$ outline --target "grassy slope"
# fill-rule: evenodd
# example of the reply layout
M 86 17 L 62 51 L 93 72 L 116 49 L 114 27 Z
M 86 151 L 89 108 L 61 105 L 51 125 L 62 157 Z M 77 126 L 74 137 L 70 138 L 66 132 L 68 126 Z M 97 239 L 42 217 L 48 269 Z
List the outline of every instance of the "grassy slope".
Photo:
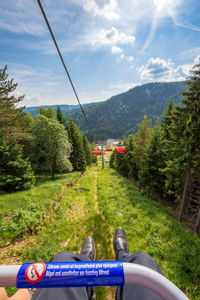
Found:
M 26 191 L 8 194 L 0 195 L 0 247 L 4 246 L 4 245 L 17 240 L 26 232 L 32 232 L 36 227 L 40 226 L 42 221 L 49 212 L 50 207 L 62 191 L 63 187 L 66 182 L 71 182 L 78 177 L 78 171 L 73 173 L 56 175 L 55 180 L 52 180 L 50 176 L 46 175 L 38 175 L 37 178 L 36 185 L 31 189 Z
M 99 180 L 98 185 L 98 191 L 99 206 L 107 221 L 108 225 L 114 227 L 121 226 L 125 229 L 129 243 L 130 252 L 143 251 L 152 256 L 157 261 L 166 277 L 172 281 L 188 295 L 190 299 L 200 299 L 200 288 L 199 284 L 200 276 L 200 237 L 195 234 L 183 224 L 175 220 L 169 210 L 158 203 L 141 195 L 137 188 L 133 186 L 130 181 L 122 177 L 113 170 L 107 168 L 106 172 L 101 170 L 98 175 Z
M 200 277 L 200 261 L 199 257 L 200 247 L 200 238 L 183 225 L 174 220 L 170 212 L 159 204 L 141 195 L 131 182 L 117 174 L 114 170 L 110 169 L 106 166 L 105 170 L 101 170 L 100 166 L 89 169 L 83 177 L 79 179 L 76 185 L 66 190 L 61 201 L 57 202 L 53 213 L 47 218 L 44 226 L 40 230 L 34 237 L 34 243 L 31 238 L 26 240 L 26 247 L 22 244 L 12 248 L 7 253 L 11 263 L 15 263 L 15 256 L 17 262 L 26 261 L 48 261 L 55 253 L 64 249 L 78 253 L 85 238 L 90 235 L 94 237 L 97 250 L 97 260 L 108 259 L 114 259 L 114 253 L 112 247 L 112 238 L 116 226 L 123 226 L 126 231 L 131 253 L 139 250 L 144 251 L 153 256 L 159 264 L 164 274 L 184 291 L 192 299 L 200 299 L 198 296 L 200 291 L 198 284 Z M 113 288 L 97 288 L 97 300 L 113 299 L 114 292 Z M 0 260 L 2 254 L 0 250 Z

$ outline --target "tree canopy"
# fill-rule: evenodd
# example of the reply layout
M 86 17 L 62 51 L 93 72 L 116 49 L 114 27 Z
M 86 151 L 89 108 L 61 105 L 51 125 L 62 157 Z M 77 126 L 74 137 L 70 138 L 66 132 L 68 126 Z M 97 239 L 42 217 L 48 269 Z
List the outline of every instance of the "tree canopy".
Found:
M 35 120 L 32 132 L 35 137 L 34 143 L 35 153 L 37 153 L 36 159 L 37 161 L 37 165 L 41 167 L 46 168 L 51 171 L 52 176 L 53 178 L 56 170 L 63 171 L 71 171 L 72 167 L 69 159 L 71 151 L 71 145 L 68 139 L 68 135 L 63 125 L 59 123 L 56 119 L 46 117 L 40 114 Z
M 70 156 L 70 160 L 72 164 L 73 168 L 73 170 L 77 170 L 83 172 L 86 170 L 86 165 L 87 165 L 86 161 L 85 154 L 83 147 L 83 141 L 80 132 L 78 128 L 72 120 L 71 118 L 67 127 L 68 134 L 70 143 L 71 143 L 72 147 L 72 151 Z

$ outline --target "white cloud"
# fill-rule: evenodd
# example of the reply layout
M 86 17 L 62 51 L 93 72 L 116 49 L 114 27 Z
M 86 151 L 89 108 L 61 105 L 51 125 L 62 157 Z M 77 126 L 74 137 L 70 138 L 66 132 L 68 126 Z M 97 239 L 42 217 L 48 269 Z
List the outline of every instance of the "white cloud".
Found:
M 127 61 L 132 62 L 134 60 L 133 56 L 126 56 L 125 59 L 126 57 Z
M 127 56 L 123 54 L 121 54 L 119 58 L 117 60 L 118 63 L 120 60 L 128 60 L 126 61 L 131 62 L 135 59 L 134 58 L 133 56 Z
M 25 94 L 24 100 L 23 98 L 22 105 L 30 106 L 45 105 L 51 105 L 61 103 L 69 104 L 72 103 L 76 104 L 71 87 L 69 83 L 66 79 L 64 75 L 59 75 L 49 69 L 39 67 L 37 68 L 33 68 L 24 64 L 12 63 L 7 62 L 8 68 L 9 79 L 14 78 L 14 82 L 18 83 L 17 89 L 13 92 L 17 96 Z
M 156 14 L 160 15 L 158 16 L 160 17 L 164 16 L 168 16 L 172 17 L 176 16 L 176 10 L 179 5 L 184 1 L 182 0 L 153 0 L 153 4 L 156 10 Z
M 153 39 L 155 33 L 158 26 L 162 21 L 164 19 L 168 17 L 169 18 L 170 17 L 176 24 L 177 14 L 177 10 L 178 8 L 184 0 L 153 0 L 151 9 L 152 11 L 152 15 L 150 31 L 146 41 L 142 50 L 143 51 L 147 49 L 151 43 Z
M 43 21 L 40 14 L 38 12 L 38 8 L 35 1 L 32 0 L 27 3 L 27 1 L 25 0 L 11 1 L 13 0 L 8 0 L 6 1 L 1 1 L 0 4 L 0 16 L 1 14 L 0 28 L 6 30 L 16 33 L 22 33 L 36 35 L 40 36 L 45 34 L 47 31 L 42 21 Z
M 120 82 L 119 82 L 118 83 L 114 83 L 109 85 L 109 86 L 112 90 L 113 91 L 118 92 L 116 93 L 120 93 L 128 91 L 128 90 L 133 88 L 141 84 L 133 82 L 128 83 Z
M 57 39 L 58 44 L 62 52 L 62 53 L 66 53 L 75 51 L 80 50 L 78 51 L 85 50 L 96 50 L 102 48 L 110 48 L 112 53 L 122 53 L 123 49 L 118 46 L 121 45 L 131 45 L 135 42 L 135 37 L 131 35 L 126 34 L 125 32 L 120 32 L 117 28 L 113 27 L 110 29 L 94 29 L 91 31 L 80 34 L 76 36 L 76 39 L 59 40 Z M 44 40 L 42 41 L 25 43 L 27 42 L 20 41 L 20 45 L 29 49 L 33 50 L 37 50 L 49 55 L 53 55 L 57 53 L 54 45 L 51 40 Z
M 30 34 L 36 36 L 44 36 L 45 34 L 49 35 L 48 30 L 41 12 L 36 0 L 14 0 L 7 0 L 5 1 L 0 1 L 0 13 L 1 17 L 0 24 L 0 29 L 8 30 L 8 31 L 20 34 Z M 80 6 L 80 1 L 76 0 L 72 0 L 64 1 L 60 0 L 54 1 L 50 0 L 41 1 L 46 14 L 49 20 L 49 22 L 54 32 L 66 32 L 66 27 L 69 31 L 70 25 L 75 15 L 74 5 Z
M 118 53 L 122 53 L 123 52 L 123 48 L 122 50 L 121 48 L 117 46 L 113 46 L 111 49 L 111 51 L 113 54 Z
M 200 62 L 200 55 L 198 55 L 194 60 L 195 65 L 196 64 L 199 64 Z
M 139 85 L 140 85 L 140 83 L 128 82 L 124 82 L 120 81 L 116 83 L 113 83 L 109 85 L 107 90 L 102 90 L 100 94 L 98 99 L 101 100 L 105 100 L 110 98 L 115 95 L 128 91 L 128 90 L 133 88 Z
M 95 0 L 83 0 L 83 9 L 87 12 L 94 16 L 99 16 L 104 18 L 110 21 L 113 20 L 118 20 L 119 18 L 119 16 L 115 11 L 117 7 L 117 1 L 115 0 L 109 0 L 107 4 L 106 4 L 101 7 L 97 4 Z
M 200 54 L 200 47 L 192 47 L 194 48 L 190 48 L 186 50 L 181 53 L 180 52 L 180 57 L 183 58 L 188 59 L 186 58 L 191 58 L 192 56 L 192 58 Z
M 192 66 L 193 65 L 189 64 L 181 65 L 177 67 L 174 67 L 173 61 L 169 60 L 165 60 L 158 57 L 156 58 L 150 58 L 147 63 L 148 64 L 141 66 L 138 70 L 141 76 L 141 78 L 150 81 L 178 81 L 185 80 L 188 75 L 189 77 Z
M 93 36 L 93 40 L 91 40 L 92 45 L 95 46 L 109 46 L 129 44 L 133 44 L 134 40 L 135 42 L 135 37 L 131 35 L 127 35 L 127 34 L 123 32 L 119 32 L 118 29 L 113 26 L 111 29 L 105 29 L 105 28 L 98 32 Z

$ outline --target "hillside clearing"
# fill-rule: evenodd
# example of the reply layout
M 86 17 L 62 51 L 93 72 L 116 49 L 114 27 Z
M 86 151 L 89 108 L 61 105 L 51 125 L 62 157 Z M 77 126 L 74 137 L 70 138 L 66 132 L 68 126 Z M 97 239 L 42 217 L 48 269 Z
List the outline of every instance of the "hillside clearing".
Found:
M 199 299 L 200 289 L 199 285 L 200 273 L 200 260 L 199 256 L 200 248 L 200 238 L 184 225 L 176 221 L 169 210 L 158 203 L 143 196 L 131 182 L 120 175 L 106 165 L 104 171 L 95 166 L 87 170 L 84 176 L 79 179 L 75 185 L 66 189 L 63 193 L 60 201 L 55 202 L 55 206 L 51 218 L 47 218 L 43 226 L 36 232 L 26 237 L 26 243 L 27 247 L 22 246 L 16 248 L 10 246 L 9 252 L 10 258 L 10 263 L 26 261 L 48 261 L 57 252 L 63 250 L 79 253 L 84 239 L 88 236 L 93 236 L 94 238 L 97 250 L 97 260 L 110 259 L 115 259 L 114 252 L 112 248 L 112 240 L 115 228 L 120 225 L 125 229 L 129 243 L 130 252 L 143 251 L 151 255 L 157 261 L 166 277 L 170 279 L 184 291 L 190 299 Z M 97 299 L 108 300 L 114 299 L 114 288 L 97 288 Z M 3 261 L 2 253 L 3 249 L 0 250 L 1 264 Z

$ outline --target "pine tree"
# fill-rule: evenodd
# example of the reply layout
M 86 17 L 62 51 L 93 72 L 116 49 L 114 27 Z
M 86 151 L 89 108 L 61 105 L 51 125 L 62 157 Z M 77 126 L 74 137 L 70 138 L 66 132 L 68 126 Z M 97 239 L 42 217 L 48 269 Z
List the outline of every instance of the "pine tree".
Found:
M 48 107 L 48 109 L 44 108 L 45 107 L 40 107 L 39 110 L 39 115 L 42 115 L 48 118 L 50 118 L 55 119 L 56 117 L 54 110 L 53 111 L 52 107 Z
M 61 124 L 65 127 L 66 127 L 66 121 L 61 109 L 60 109 L 59 105 L 57 108 L 56 115 L 57 119 L 60 123 Z
M 163 159 L 165 163 L 161 171 L 165 177 L 165 194 L 173 200 L 177 198 L 180 188 L 181 176 L 180 172 L 182 171 L 177 169 L 176 159 L 177 155 L 180 150 L 178 152 L 179 144 L 179 137 L 178 128 L 175 124 L 174 120 L 176 108 L 179 106 L 175 106 L 173 99 L 171 99 L 168 104 L 167 108 L 164 112 L 161 122 L 162 131 L 163 135 L 162 141 L 163 141 L 162 147 L 163 153 Z
M 181 128 L 182 130 L 181 135 L 183 143 L 181 143 L 184 150 L 182 157 L 182 161 L 184 168 L 185 174 L 183 184 L 183 190 L 181 200 L 180 209 L 178 215 L 178 219 L 180 220 L 182 216 L 183 211 L 191 176 L 195 173 L 195 169 L 200 166 L 200 104 L 200 63 L 195 65 L 192 72 L 193 76 L 190 77 L 190 81 L 186 83 L 189 85 L 188 90 L 183 93 L 184 98 L 182 107 L 177 107 L 177 112 L 176 116 L 182 116 L 178 120 L 180 124 L 180 119 L 185 122 L 181 127 L 179 123 L 179 133 Z
M 7 192 L 12 192 L 16 191 L 29 189 L 35 182 L 35 178 L 32 170 L 31 165 L 28 159 L 23 159 L 22 154 L 22 149 L 15 140 L 7 143 L 1 139 L 0 152 L 0 189 L 4 190 Z
M 162 119 L 162 125 L 161 125 L 163 129 L 164 137 L 166 140 L 170 140 L 171 136 L 171 130 L 173 123 L 173 113 L 175 108 L 175 104 L 172 98 L 169 102 L 167 108 L 164 112 Z
M 148 143 L 150 134 L 151 132 L 150 126 L 151 124 L 151 120 L 146 117 L 148 116 L 144 116 L 144 120 L 138 125 L 138 129 L 139 128 L 134 138 L 134 141 L 132 140 L 131 150 L 127 153 L 129 153 L 131 158 L 130 162 L 133 164 L 130 173 L 134 178 L 136 181 L 138 178 L 138 174 L 140 167 L 141 162 L 144 154 L 145 149 Z
M 114 161 L 113 165 L 114 167 L 117 171 L 118 172 L 123 176 L 126 177 L 128 177 L 129 169 L 128 171 L 127 160 L 127 154 L 114 154 Z
M 90 166 L 92 163 L 92 155 L 91 146 L 86 136 L 84 136 L 83 139 L 83 147 L 85 154 L 86 161 L 88 166 Z
M 26 124 L 26 122 L 24 122 L 24 118 L 26 118 L 26 114 L 22 112 L 23 107 L 18 107 L 24 96 L 15 97 L 13 94 L 18 84 L 13 82 L 13 79 L 9 80 L 7 72 L 7 65 L 2 69 L 0 69 L 0 138 L 3 137 L 10 141 L 14 139 L 21 140 L 28 138 Z
M 79 130 L 71 118 L 67 127 L 67 128 L 69 139 L 70 142 L 72 146 L 72 150 L 70 158 L 73 168 L 73 170 L 75 170 L 83 172 L 86 170 L 86 165 L 87 165 L 86 161 L 85 154 L 83 147 L 83 143 L 81 135 Z
M 160 126 L 159 127 L 158 125 L 154 127 L 152 135 L 149 143 L 145 150 L 144 156 L 141 165 L 139 172 L 139 183 L 143 188 L 143 189 L 149 193 L 150 197 L 151 197 L 153 192 L 159 193 L 161 195 L 163 194 L 165 185 L 165 176 L 162 171 L 162 170 L 165 166 L 164 144 L 163 143 L 163 132 Z
M 131 178 L 137 178 L 138 174 L 138 170 L 139 170 L 135 160 L 135 156 L 134 156 L 136 145 L 136 140 L 134 135 L 129 135 L 127 139 L 125 139 L 125 143 L 127 155 L 127 166 L 129 171 L 128 172 L 128 177 Z
M 110 167 L 113 168 L 114 168 L 114 165 L 115 153 L 116 152 L 112 151 L 109 162 Z

